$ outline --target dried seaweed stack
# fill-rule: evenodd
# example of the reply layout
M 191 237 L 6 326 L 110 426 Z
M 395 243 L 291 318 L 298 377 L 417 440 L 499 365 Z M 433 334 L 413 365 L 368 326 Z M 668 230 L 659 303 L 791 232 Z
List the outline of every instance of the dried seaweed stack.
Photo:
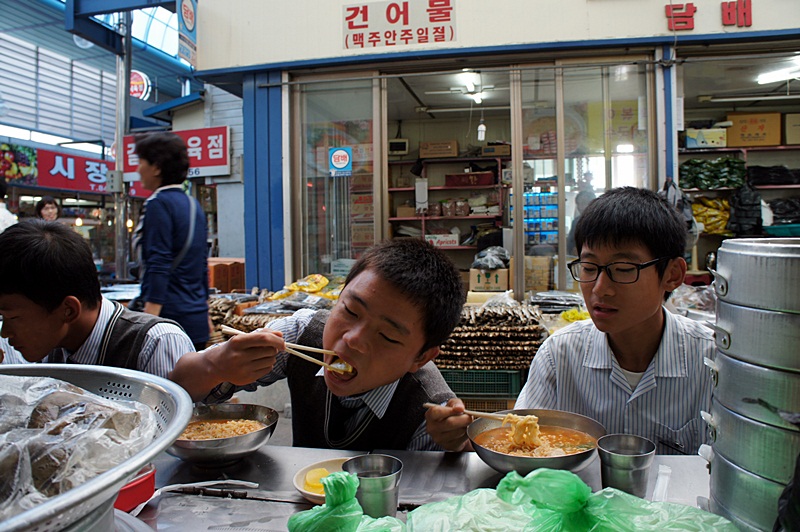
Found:
M 464 308 L 460 323 L 442 347 L 440 353 L 436 359 L 436 365 L 441 369 L 482 370 L 527 370 L 534 355 L 546 336 L 546 329 L 541 323 L 542 317 L 537 307 L 522 305 L 520 306 L 490 306 L 480 307 L 468 306 Z

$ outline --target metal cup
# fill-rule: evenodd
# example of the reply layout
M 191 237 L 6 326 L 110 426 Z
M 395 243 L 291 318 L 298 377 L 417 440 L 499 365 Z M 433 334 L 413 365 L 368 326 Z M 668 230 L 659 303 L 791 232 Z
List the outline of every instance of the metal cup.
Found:
M 656 447 L 654 443 L 646 438 L 634 435 L 624 434 L 609 434 L 598 439 L 597 447 L 601 462 L 601 470 L 602 486 L 615 488 L 641 498 L 645 498 L 650 468 L 654 458 Z
M 356 493 L 356 497 L 366 515 L 376 518 L 387 516 L 395 517 L 398 506 L 399 484 L 403 466 L 400 460 L 392 456 L 377 454 L 366 454 L 351 458 L 345 462 L 342 467 L 344 471 L 358 475 L 359 481 L 359 486 Z

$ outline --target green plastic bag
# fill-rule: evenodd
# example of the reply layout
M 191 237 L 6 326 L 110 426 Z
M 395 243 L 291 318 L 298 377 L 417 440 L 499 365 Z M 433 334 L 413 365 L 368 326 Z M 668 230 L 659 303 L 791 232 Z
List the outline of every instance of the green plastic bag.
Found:
M 515 472 L 510 472 L 501 480 L 496 489 L 480 489 L 439 502 L 424 505 L 407 514 L 407 532 L 425 532 L 433 530 L 440 532 L 483 532 L 512 530 L 546 532 L 660 531 L 664 530 L 687 531 L 724 531 L 737 532 L 737 528 L 724 518 L 693 507 L 678 504 L 648 501 L 611 488 L 594 493 L 578 476 L 568 471 L 537 469 L 523 478 Z
M 345 472 L 335 472 L 321 479 L 325 493 L 325 504 L 292 515 L 288 521 L 287 528 L 291 532 L 406 532 L 405 524 L 393 517 L 385 517 L 377 519 L 364 515 L 361 507 L 356 498 L 356 492 L 359 485 L 358 476 Z
M 314 531 L 327 532 L 355 532 L 358 528 L 363 515 L 363 511 L 355 496 L 359 483 L 357 476 L 344 472 L 335 472 L 321 479 L 325 493 L 325 504 L 292 515 L 287 524 L 289 532 L 310 532 Z

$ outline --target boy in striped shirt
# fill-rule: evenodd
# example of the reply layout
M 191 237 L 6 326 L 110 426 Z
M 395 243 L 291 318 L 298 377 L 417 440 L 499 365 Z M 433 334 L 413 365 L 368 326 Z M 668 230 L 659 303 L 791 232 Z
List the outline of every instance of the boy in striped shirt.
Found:
M 577 322 L 554 333 L 540 347 L 532 362 L 528 379 L 516 402 L 516 408 L 554 409 L 573 412 L 596 419 L 611 433 L 637 434 L 653 440 L 659 454 L 693 454 L 708 438 L 699 412 L 710 409 L 712 379 L 703 362 L 704 357 L 713 358 L 715 347 L 712 331 L 699 323 L 668 312 L 664 306 L 672 291 L 682 284 L 687 267 L 684 257 L 687 229 L 678 212 L 654 192 L 629 186 L 610 190 L 590 203 L 577 222 L 575 237 L 579 258 L 568 265 L 571 275 L 578 282 L 591 320 Z M 430 409 L 426 414 L 427 430 L 438 444 L 449 450 L 469 450 L 465 429 L 473 419 L 465 413 L 462 400 L 452 399 L 446 405 Z

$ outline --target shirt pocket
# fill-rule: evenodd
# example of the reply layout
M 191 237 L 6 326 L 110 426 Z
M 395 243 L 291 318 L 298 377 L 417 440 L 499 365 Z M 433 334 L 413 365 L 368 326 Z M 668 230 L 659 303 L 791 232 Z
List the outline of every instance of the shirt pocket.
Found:
M 706 442 L 705 422 L 698 417 L 691 420 L 679 428 L 674 429 L 660 423 L 656 423 L 656 438 L 657 454 L 683 454 L 692 455 L 696 454 L 698 449 L 701 444 Z

